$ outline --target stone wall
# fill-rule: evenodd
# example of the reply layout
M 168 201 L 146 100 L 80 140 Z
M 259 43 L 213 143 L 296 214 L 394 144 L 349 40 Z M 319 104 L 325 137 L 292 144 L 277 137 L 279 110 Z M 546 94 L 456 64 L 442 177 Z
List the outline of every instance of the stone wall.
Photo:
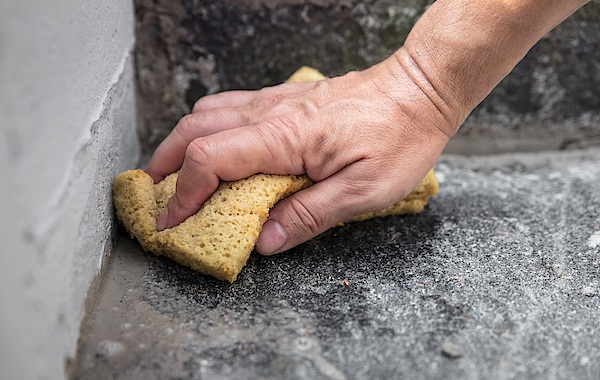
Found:
M 85 312 L 85 299 L 112 247 L 114 229 L 111 194 L 113 177 L 117 172 L 137 165 L 139 151 L 135 131 L 134 77 L 133 73 L 134 19 L 132 3 L 86 0 L 75 3 L 68 0 L 47 1 L 35 0 L 26 2 L 0 2 L 0 146 L 2 182 L 0 227 L 0 377 L 4 379 L 60 379 L 68 376 L 70 362 L 75 355 L 80 328 Z
M 139 128 L 144 156 L 148 156 L 183 114 L 187 113 L 195 100 L 203 95 L 230 89 L 253 89 L 281 82 L 301 65 L 310 65 L 331 76 L 366 67 L 384 58 L 401 46 L 411 27 L 431 2 L 426 0 L 329 1 L 325 0 L 261 0 L 228 1 L 218 0 L 136 0 L 138 41 L 136 55 L 139 103 Z M 523 150 L 560 149 L 600 145 L 600 4 L 589 4 L 543 39 L 468 119 L 458 136 L 452 141 L 447 150 L 456 153 L 485 153 Z

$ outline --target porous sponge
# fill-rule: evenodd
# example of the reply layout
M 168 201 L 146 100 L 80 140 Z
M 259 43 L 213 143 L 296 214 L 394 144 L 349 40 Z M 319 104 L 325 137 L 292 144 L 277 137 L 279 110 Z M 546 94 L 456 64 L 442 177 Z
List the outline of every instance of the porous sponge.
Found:
M 129 233 L 139 241 L 143 249 L 159 255 L 163 255 L 200 272 L 224 280 L 233 282 L 247 261 L 270 210 L 279 200 L 309 185 L 312 181 L 304 176 L 288 176 L 259 174 L 239 181 L 221 183 L 216 191 L 203 205 L 199 211 L 177 226 L 158 232 L 156 230 L 156 219 L 175 190 L 177 174 L 173 174 L 154 186 L 151 176 L 141 170 L 132 170 L 120 174 L 115 178 L 114 189 L 114 202 L 117 216 Z

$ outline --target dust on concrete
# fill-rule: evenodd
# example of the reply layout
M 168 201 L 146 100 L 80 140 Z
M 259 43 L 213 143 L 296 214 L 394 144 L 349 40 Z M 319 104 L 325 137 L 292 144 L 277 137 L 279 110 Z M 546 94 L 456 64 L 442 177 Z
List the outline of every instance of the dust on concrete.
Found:
M 442 156 L 437 164 L 441 189 L 420 215 L 390 217 L 338 227 L 281 256 L 263 257 L 254 254 L 234 284 L 223 283 L 166 260 L 142 253 L 136 242 L 121 235 L 92 329 L 84 336 L 79 378 L 145 378 L 346 379 L 407 377 L 417 379 L 530 378 L 568 378 L 597 379 L 600 374 L 598 331 L 600 304 L 598 295 L 600 250 L 587 244 L 600 225 L 599 150 L 480 157 Z

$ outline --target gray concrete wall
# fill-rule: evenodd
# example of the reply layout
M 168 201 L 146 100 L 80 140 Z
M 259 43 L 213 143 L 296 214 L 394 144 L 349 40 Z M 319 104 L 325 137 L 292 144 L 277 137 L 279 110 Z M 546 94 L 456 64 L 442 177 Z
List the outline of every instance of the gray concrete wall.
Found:
M 136 0 L 138 45 L 136 55 L 138 81 L 140 126 L 145 156 L 153 150 L 197 98 L 205 94 L 236 88 L 252 89 L 281 82 L 301 65 L 310 65 L 331 76 L 366 67 L 384 58 L 401 46 L 410 29 L 432 1 L 428 0 L 348 0 L 340 1 L 318 0 L 208 0 L 204 1 Z M 449 146 L 447 151 L 457 153 L 485 153 L 547 149 L 566 149 L 600 144 L 600 4 L 589 4 L 544 38 L 517 67 L 475 111 Z
M 67 375 L 70 360 L 75 354 L 80 324 L 84 314 L 84 300 L 112 245 L 113 221 L 111 194 L 111 180 L 117 172 L 134 165 L 139 155 L 135 131 L 135 114 L 133 76 L 133 7 L 130 2 L 94 1 L 11 1 L 0 2 L 0 165 L 2 177 L 1 209 L 0 302 L 0 377 L 4 379 L 60 379 Z

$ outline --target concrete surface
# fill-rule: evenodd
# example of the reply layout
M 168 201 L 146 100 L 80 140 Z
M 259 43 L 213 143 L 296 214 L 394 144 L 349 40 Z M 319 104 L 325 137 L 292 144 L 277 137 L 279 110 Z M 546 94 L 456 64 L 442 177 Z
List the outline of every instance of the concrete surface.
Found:
M 134 165 L 140 155 L 135 133 L 135 111 L 133 77 L 133 8 L 132 3 L 88 0 L 76 2 L 64 0 L 50 2 L 36 0 L 27 2 L 0 1 L 0 172 L 2 176 L 0 230 L 0 379 L 63 379 L 76 350 L 86 294 L 113 243 L 113 219 L 111 193 L 112 178 L 116 173 Z
M 139 129 L 144 157 L 148 156 L 197 99 L 203 95 L 230 89 L 251 89 L 280 83 L 302 64 L 312 66 L 331 76 L 366 67 L 385 58 L 401 46 L 411 28 L 432 1 L 428 0 L 340 0 L 208 0 L 202 1 L 136 0 L 136 65 L 139 102 Z M 600 124 L 600 4 L 588 4 L 540 41 L 514 70 L 471 115 L 447 149 L 448 152 L 464 154 L 490 154 L 499 152 L 553 150 L 600 146 L 600 135 L 597 128 Z
M 253 255 L 234 285 L 211 279 L 167 260 L 143 253 L 137 243 L 121 233 L 90 330 L 83 334 L 77 379 L 457 379 L 599 379 L 600 368 L 600 149 L 578 151 L 472 157 L 442 155 L 437 165 L 441 190 L 420 215 L 390 217 L 338 227 L 286 254 L 267 258 Z

